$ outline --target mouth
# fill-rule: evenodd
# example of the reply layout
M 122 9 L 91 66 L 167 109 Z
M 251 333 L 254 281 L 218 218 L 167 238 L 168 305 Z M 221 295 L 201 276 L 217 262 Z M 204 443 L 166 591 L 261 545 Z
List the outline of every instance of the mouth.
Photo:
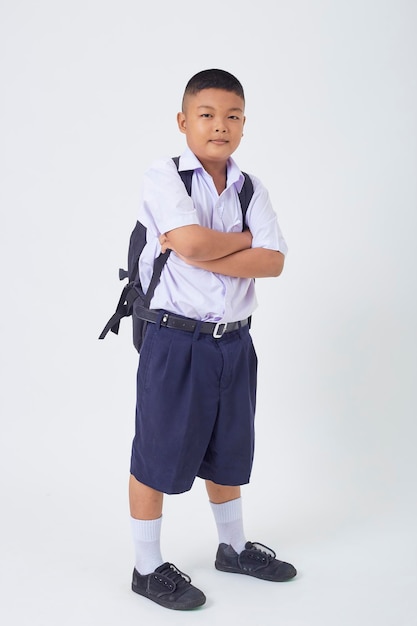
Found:
M 228 140 L 213 139 L 209 142 L 212 143 L 216 145 L 223 145 L 228 143 Z

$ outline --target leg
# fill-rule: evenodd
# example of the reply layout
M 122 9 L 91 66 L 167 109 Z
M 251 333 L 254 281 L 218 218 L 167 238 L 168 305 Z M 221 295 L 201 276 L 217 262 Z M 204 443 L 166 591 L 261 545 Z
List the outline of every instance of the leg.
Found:
M 209 498 L 210 502 L 214 504 L 220 504 L 234 500 L 241 497 L 241 492 L 240 486 L 229 486 L 219 485 L 211 481 L 205 480 L 206 488 Z
M 132 535 L 135 551 L 135 568 L 140 574 L 144 575 L 152 572 L 163 563 L 160 547 L 160 541 L 162 514 L 163 494 L 137 481 L 135 477 L 131 474 L 129 484 L 129 493 Z
M 163 493 L 159 492 L 136 480 L 134 476 L 130 474 L 129 489 L 130 513 L 132 518 L 143 520 L 154 520 L 160 518 L 162 514 L 163 500 Z
M 204 593 L 192 585 L 190 578 L 179 570 L 171 563 L 163 563 L 160 548 L 160 533 L 162 516 L 163 494 L 143 484 L 131 474 L 129 484 L 129 494 L 132 532 L 135 548 L 136 561 L 133 573 L 131 589 L 135 592 L 167 608 L 181 610 L 186 610 L 198 607 L 205 603 L 206 599 Z
M 239 486 L 229 486 L 219 485 L 206 479 L 206 487 L 210 502 L 217 526 L 219 543 L 228 546 L 232 546 L 235 551 L 239 553 L 244 549 L 246 542 L 243 527 L 241 491 Z

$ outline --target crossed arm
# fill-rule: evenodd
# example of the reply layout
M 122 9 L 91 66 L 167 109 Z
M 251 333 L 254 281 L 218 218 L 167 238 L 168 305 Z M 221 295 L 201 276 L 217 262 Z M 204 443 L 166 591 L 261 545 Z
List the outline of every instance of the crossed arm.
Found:
M 249 230 L 235 233 L 226 233 L 196 225 L 190 225 L 174 229 L 160 236 L 160 240 L 162 252 L 170 248 L 185 262 L 196 267 L 220 274 L 242 278 L 258 278 L 279 276 L 282 271 L 284 263 L 284 255 L 278 251 L 262 248 L 252 248 L 252 236 Z

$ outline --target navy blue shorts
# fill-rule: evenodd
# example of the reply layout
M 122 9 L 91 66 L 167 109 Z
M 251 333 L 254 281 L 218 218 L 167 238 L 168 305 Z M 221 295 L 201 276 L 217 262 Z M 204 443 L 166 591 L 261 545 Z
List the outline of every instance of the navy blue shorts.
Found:
M 136 429 L 132 447 L 131 472 L 137 480 L 157 490 L 168 494 L 181 493 L 190 490 L 196 476 L 224 485 L 236 486 L 248 483 L 252 467 L 254 447 L 254 422 L 256 394 L 257 359 L 248 326 L 223 335 L 219 340 L 210 335 L 161 327 L 157 324 L 149 324 L 140 355 L 137 379 Z

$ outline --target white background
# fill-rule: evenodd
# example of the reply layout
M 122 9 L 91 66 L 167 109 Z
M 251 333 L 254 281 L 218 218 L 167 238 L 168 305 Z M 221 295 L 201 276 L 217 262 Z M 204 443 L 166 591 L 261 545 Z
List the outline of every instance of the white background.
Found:
M 9 626 L 90 625 L 197 622 L 222 624 L 244 619 L 282 626 L 417 625 L 416 457 L 416 389 L 417 31 L 417 5 L 411 0 L 311 0 L 178 2 L 2 0 L 0 4 L 1 329 L 1 441 L 0 620 Z M 162 542 L 164 557 L 186 570 L 209 597 L 206 607 L 190 614 L 166 611 L 129 591 L 133 559 L 127 505 L 127 482 L 134 415 L 136 358 L 127 321 L 119 336 L 96 341 L 119 296 L 118 267 L 125 264 L 128 238 L 135 221 L 142 174 L 153 158 L 181 153 L 185 142 L 174 121 L 186 82 L 197 71 L 217 66 L 235 74 L 244 85 L 247 103 L 245 136 L 235 156 L 241 168 L 259 176 L 268 187 L 290 250 L 282 277 L 257 281 L 259 302 L 252 329 L 260 361 L 256 456 L 252 483 L 243 490 L 247 538 L 269 544 L 299 568 L 299 577 L 285 586 L 217 573 L 213 567 L 217 536 L 202 484 L 198 480 L 190 493 L 166 499 Z

